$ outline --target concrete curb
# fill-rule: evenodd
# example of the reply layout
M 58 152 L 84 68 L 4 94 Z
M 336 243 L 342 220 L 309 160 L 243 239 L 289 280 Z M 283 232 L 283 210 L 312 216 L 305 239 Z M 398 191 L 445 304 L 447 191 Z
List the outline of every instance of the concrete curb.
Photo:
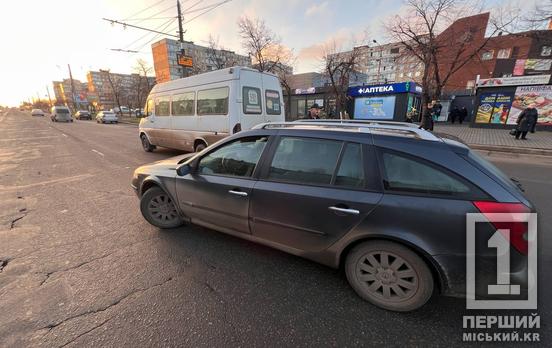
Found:
M 505 146 L 486 145 L 476 144 L 468 144 L 469 147 L 473 149 L 484 151 L 496 152 L 511 153 L 522 154 L 537 155 L 552 156 L 552 149 L 530 148 L 511 147 Z

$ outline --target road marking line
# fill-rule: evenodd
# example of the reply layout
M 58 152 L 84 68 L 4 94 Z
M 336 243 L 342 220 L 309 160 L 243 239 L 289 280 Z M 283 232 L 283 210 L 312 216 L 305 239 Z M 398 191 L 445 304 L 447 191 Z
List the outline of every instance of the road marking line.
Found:
M 65 183 L 86 179 L 94 176 L 94 174 L 84 174 L 80 175 L 52 180 L 25 185 L 15 186 L 4 186 L 0 185 L 0 189 L 5 190 L 17 190 L 29 188 L 37 186 L 49 185 L 61 183 Z
M 60 133 L 65 137 L 67 137 L 67 135 L 63 133 Z
M 104 156 L 106 156 L 104 154 L 94 149 L 90 150 L 98 154 L 103 157 Z

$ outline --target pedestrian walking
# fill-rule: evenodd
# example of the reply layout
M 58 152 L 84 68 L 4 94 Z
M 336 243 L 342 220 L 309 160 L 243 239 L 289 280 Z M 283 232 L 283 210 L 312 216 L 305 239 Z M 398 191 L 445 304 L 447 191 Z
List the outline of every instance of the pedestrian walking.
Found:
M 467 110 L 465 106 L 464 106 L 460 109 L 459 114 L 459 122 L 461 125 L 466 118 L 468 114 Z
M 320 119 L 320 106 L 316 103 L 314 103 L 309 109 L 308 111 L 307 118 L 310 119 Z
M 526 109 L 522 111 L 518 117 L 517 121 L 517 125 L 515 135 L 515 139 L 520 139 L 520 135 L 522 140 L 527 140 L 526 136 L 528 132 L 534 133 L 536 124 L 538 119 L 538 112 L 536 108 L 535 109 L 535 104 L 530 104 Z
M 426 109 L 423 114 L 420 126 L 418 128 L 432 131 L 434 122 L 433 118 L 434 112 L 433 107 L 434 109 L 434 104 L 432 103 L 428 103 Z

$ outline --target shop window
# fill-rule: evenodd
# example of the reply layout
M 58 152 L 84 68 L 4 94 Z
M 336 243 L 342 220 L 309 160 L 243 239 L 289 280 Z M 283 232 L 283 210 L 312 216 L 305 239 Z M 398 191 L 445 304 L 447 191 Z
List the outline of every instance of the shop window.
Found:
M 552 55 L 552 46 L 542 46 L 541 51 L 541 56 L 548 56 Z
M 489 60 L 493 59 L 494 53 L 494 51 L 492 50 L 488 50 L 490 51 L 483 52 L 481 56 L 481 59 L 484 60 Z

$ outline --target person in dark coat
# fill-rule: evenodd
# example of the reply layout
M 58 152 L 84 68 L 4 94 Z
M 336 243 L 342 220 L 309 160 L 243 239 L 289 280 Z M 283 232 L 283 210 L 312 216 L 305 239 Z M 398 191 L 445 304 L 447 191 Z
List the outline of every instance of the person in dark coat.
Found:
M 428 103 L 427 107 L 423 114 L 420 126 L 418 128 L 432 131 L 433 129 L 433 122 L 434 124 L 433 117 L 434 112 L 433 107 L 433 103 Z
M 521 134 L 521 140 L 526 140 L 526 136 L 529 131 L 533 133 L 535 132 L 535 128 L 538 118 L 538 112 L 536 108 L 535 109 L 535 104 L 530 104 L 526 109 L 522 111 L 517 120 L 517 124 L 515 136 L 516 139 L 519 139 Z
M 465 119 L 468 115 L 467 109 L 464 105 L 459 111 L 459 123 L 462 124 Z
M 452 110 L 449 112 L 449 116 L 452 124 L 454 124 L 457 119 L 458 117 L 459 119 L 460 111 L 457 106 L 454 106 Z

